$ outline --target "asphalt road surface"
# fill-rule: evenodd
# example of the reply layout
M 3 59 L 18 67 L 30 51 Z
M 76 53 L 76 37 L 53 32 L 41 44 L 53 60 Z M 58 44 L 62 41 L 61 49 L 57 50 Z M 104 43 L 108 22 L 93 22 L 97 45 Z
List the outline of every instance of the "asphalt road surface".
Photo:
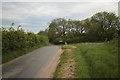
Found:
M 58 55 L 57 56 L 59 49 L 60 51 L 60 47 L 56 46 L 46 46 L 48 47 L 43 47 L 33 51 L 29 53 L 14 60 L 7 63 L 2 66 L 2 78 L 44 78 L 46 74 L 47 71 L 52 64 L 55 59 Z

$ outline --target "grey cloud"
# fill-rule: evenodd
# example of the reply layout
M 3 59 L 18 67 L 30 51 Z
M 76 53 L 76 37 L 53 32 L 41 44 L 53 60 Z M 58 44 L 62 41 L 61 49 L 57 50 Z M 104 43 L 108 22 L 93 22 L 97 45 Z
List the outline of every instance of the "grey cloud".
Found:
M 59 17 L 69 19 L 84 19 L 91 16 L 97 12 L 102 11 L 106 11 L 113 12 L 117 13 L 117 4 L 115 1 L 114 3 L 110 2 L 94 2 L 90 1 L 92 2 L 58 2 L 50 2 L 52 3 L 46 2 L 38 2 L 40 3 L 32 2 L 7 2 L 3 3 L 2 10 L 3 10 L 2 15 L 3 13 L 3 26 L 11 24 L 13 21 L 17 24 L 22 24 L 22 27 L 29 30 L 29 31 L 38 32 L 39 30 L 43 30 L 47 28 L 49 23 L 54 19 Z

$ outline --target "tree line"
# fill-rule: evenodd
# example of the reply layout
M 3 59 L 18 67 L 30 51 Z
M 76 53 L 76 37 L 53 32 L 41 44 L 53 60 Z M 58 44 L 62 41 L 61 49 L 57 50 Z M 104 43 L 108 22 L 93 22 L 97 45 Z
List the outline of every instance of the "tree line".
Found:
M 119 17 L 115 14 L 111 12 L 99 12 L 95 14 L 91 17 L 84 20 L 75 20 L 60 18 L 55 19 L 50 23 L 49 28 L 45 31 L 43 31 L 47 33 L 48 37 L 50 42 L 53 43 L 57 44 L 61 42 L 73 43 L 86 42 L 96 42 L 109 41 L 113 39 L 114 38 L 118 38 L 118 37 L 120 34 L 120 21 Z
M 2 29 L 2 49 L 3 55 L 9 52 L 14 51 L 21 51 L 19 50 L 26 51 L 24 50 L 29 49 L 33 47 L 39 47 L 43 45 L 47 45 L 49 41 L 47 36 L 36 34 L 35 34 L 32 32 L 25 32 L 21 27 L 21 25 L 19 25 L 17 29 L 15 29 L 13 28 L 14 24 L 15 23 L 12 23 L 10 28 L 9 29 L 3 28 Z
M 114 13 L 102 12 L 98 12 L 91 17 L 84 20 L 73 20 L 69 19 L 59 18 L 52 20 L 52 21 L 49 26 L 45 31 L 40 31 L 39 33 L 35 34 L 31 32 L 25 32 L 21 27 L 21 25 L 19 25 L 17 29 L 13 29 L 14 23 L 12 23 L 10 29 L 2 28 L 2 48 L 3 54 L 8 52 L 11 51 L 23 50 L 29 48 L 36 46 L 40 46 L 46 44 L 48 44 L 48 42 L 52 43 L 57 44 L 61 42 L 66 43 L 64 42 L 71 43 L 88 42 L 96 42 L 109 41 L 113 39 L 114 38 L 118 38 L 120 34 L 120 21 L 119 17 L 115 14 Z

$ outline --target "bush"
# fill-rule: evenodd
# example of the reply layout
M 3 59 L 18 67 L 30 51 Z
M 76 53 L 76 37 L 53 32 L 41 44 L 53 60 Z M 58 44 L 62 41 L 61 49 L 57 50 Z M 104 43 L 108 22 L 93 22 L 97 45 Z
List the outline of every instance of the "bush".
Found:
M 17 57 L 23 55 L 25 53 L 31 49 L 32 51 L 32 48 L 36 48 L 40 47 L 44 45 L 47 45 L 49 40 L 48 41 L 48 37 L 44 35 L 41 35 L 35 34 L 31 32 L 27 32 L 27 33 L 22 29 L 18 29 L 16 30 L 12 27 L 11 27 L 8 29 L 2 28 L 2 46 L 3 58 L 3 62 L 5 62 L 11 59 L 16 58 L 16 57 L 13 57 L 17 55 Z M 8 56 L 12 56 L 11 58 Z

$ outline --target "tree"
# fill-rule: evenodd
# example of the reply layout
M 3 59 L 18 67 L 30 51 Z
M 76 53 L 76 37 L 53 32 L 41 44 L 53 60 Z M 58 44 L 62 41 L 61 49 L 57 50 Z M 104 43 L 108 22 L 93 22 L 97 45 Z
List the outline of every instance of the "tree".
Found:
M 49 26 L 48 35 L 50 42 L 55 42 L 56 43 L 60 41 L 58 40 L 61 40 L 66 41 L 64 40 L 66 35 L 66 30 L 67 26 L 66 28 L 67 23 L 65 19 L 61 18 L 57 18 L 59 19 L 54 19 Z M 58 38 L 60 39 L 57 39 Z
M 105 41 L 109 41 L 113 39 L 113 38 L 118 36 L 119 33 L 120 35 L 120 21 L 118 17 L 113 13 L 103 12 L 99 12 L 95 14 L 91 17 L 84 20 L 72 20 L 68 19 L 68 20 L 61 18 L 54 19 L 49 26 L 48 32 L 48 36 L 51 43 L 59 43 L 59 41 L 67 42 L 69 43 L 86 42 L 92 42 Z
M 97 31 L 99 31 L 98 35 L 101 40 L 109 40 L 113 39 L 113 36 L 114 38 L 117 31 L 116 30 L 117 25 L 118 27 L 117 22 L 118 24 L 117 20 L 118 22 L 118 18 L 114 13 L 102 12 L 98 12 L 100 13 L 96 13 L 96 14 L 92 16 L 92 23 L 96 23 L 96 26 L 95 24 Z
M 47 30 L 43 31 L 42 30 L 40 31 L 36 34 L 41 35 L 47 36 L 48 32 L 47 34 Z

